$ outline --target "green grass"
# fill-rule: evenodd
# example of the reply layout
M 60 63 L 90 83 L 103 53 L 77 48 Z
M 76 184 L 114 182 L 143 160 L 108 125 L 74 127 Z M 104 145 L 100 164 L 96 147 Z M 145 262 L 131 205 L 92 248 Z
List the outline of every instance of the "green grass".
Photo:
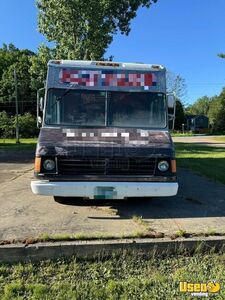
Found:
M 0 142 L 0 150 L 6 151 L 11 150 L 18 150 L 35 149 L 37 141 L 37 138 L 21 139 L 20 140 L 20 144 L 18 144 L 16 143 L 16 139 L 2 139 L 1 137 Z
M 132 215 L 132 220 L 139 225 L 147 227 L 149 226 L 149 222 L 143 219 L 142 216 L 140 216 L 134 215 L 133 217 Z
M 187 233 L 185 230 L 179 230 L 175 233 L 176 237 L 186 237 Z
M 135 238 L 142 234 L 144 235 L 144 232 L 138 232 L 132 233 L 128 235 L 119 235 L 117 236 L 105 233 L 91 232 L 92 233 L 79 232 L 81 233 L 73 234 L 44 234 L 40 235 L 37 241 L 45 242 L 48 241 L 69 241 L 88 240 L 98 240 L 105 239 L 103 240 L 112 239 L 116 239 L 131 238 Z
M 184 254 L 176 254 L 172 256 L 153 253 L 146 255 L 137 252 L 129 253 L 125 252 L 111 255 L 111 257 L 105 258 L 100 254 L 96 258 L 88 259 L 59 259 L 56 261 L 44 261 L 37 263 L 0 264 L 0 299 L 4 300 L 19 299 L 85 299 L 100 299 L 120 299 L 133 300 L 144 299 L 159 300 L 194 299 L 188 294 L 182 295 L 179 291 L 179 281 L 199 282 L 206 283 L 210 281 L 215 280 L 221 284 L 222 288 L 219 294 L 212 296 L 213 299 L 225 299 L 225 293 L 224 285 L 225 281 L 225 254 L 217 254 L 212 251 L 204 254 L 197 251 L 194 255 Z
M 89 233 L 82 232 L 75 234 L 49 234 L 45 233 L 41 235 L 36 239 L 28 239 L 23 241 L 24 243 L 29 244 L 39 242 L 54 241 L 52 242 L 61 241 L 69 241 L 90 240 L 98 240 L 119 239 L 124 239 L 145 238 L 160 238 L 164 237 L 164 234 L 160 232 L 156 232 L 151 229 L 152 228 L 147 227 L 146 228 L 142 228 L 139 230 L 131 232 L 128 234 L 121 234 L 115 235 L 104 233 L 93 232 Z M 138 225 L 142 225 L 144 224 L 140 224 Z
M 174 137 L 189 137 L 195 135 L 191 132 L 184 132 L 186 133 L 178 132 L 171 132 L 171 136 Z
M 216 181 L 221 182 L 225 184 L 225 148 L 219 147 L 208 147 L 210 146 L 192 144 L 180 143 L 175 143 L 177 162 L 178 167 L 187 168 L 197 173 L 205 176 Z

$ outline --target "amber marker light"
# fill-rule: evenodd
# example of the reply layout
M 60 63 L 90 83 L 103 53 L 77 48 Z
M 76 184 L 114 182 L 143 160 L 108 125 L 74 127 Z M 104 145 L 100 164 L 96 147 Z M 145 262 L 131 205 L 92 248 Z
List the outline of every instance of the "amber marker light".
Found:
M 41 168 L 41 158 L 39 157 L 35 157 L 34 172 L 40 172 Z
M 176 160 L 171 160 L 171 169 L 172 173 L 176 173 Z

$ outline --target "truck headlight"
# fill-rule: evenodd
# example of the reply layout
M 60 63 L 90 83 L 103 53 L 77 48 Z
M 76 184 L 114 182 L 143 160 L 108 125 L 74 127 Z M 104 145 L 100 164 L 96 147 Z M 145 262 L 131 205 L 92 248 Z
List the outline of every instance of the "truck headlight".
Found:
M 163 160 L 164 161 L 160 161 L 158 164 L 158 169 L 162 172 L 166 172 L 169 168 L 169 163 L 167 161 Z
M 47 159 L 45 160 L 44 160 L 43 164 L 43 168 L 48 171 L 51 171 L 55 169 L 55 161 L 51 159 Z

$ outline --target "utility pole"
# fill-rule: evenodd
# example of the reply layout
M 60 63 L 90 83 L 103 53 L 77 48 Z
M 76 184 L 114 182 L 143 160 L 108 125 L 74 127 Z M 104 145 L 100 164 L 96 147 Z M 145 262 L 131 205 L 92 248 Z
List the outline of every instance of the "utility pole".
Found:
M 15 68 L 14 70 L 14 74 L 15 90 L 15 95 L 16 111 L 16 143 L 18 144 L 20 143 L 19 138 L 19 129 L 18 114 L 18 93 L 17 80 L 17 76 Z

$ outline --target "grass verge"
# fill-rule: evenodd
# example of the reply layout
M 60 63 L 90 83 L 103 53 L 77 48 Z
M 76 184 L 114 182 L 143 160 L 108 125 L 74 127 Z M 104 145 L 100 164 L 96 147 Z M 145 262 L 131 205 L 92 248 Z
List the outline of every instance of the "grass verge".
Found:
M 192 144 L 182 143 L 175 143 L 177 162 L 178 167 L 187 168 L 199 174 L 205 175 L 209 178 L 222 183 L 225 184 L 225 148 L 219 147 L 208 147 L 210 146 Z
M 187 232 L 181 229 L 174 233 L 169 235 L 165 235 L 164 233 L 155 231 L 148 227 L 143 229 L 129 234 L 113 235 L 101 233 L 82 233 L 82 232 L 74 234 L 64 233 L 53 234 L 49 234 L 45 233 L 36 238 L 32 237 L 23 239 L 16 239 L 0 240 L 0 246 L 12 244 L 23 244 L 26 246 L 38 243 L 48 242 L 52 243 L 59 242 L 91 241 L 99 240 L 132 240 L 140 238 L 145 239 L 156 239 L 169 238 L 172 240 L 179 238 L 193 238 L 200 237 L 198 238 L 211 237 L 225 237 L 225 232 L 219 232 L 214 229 L 210 228 L 206 231 L 197 233 L 191 232 Z
M 221 253 L 217 254 L 212 250 L 208 253 L 203 253 L 200 246 L 194 254 L 185 253 L 180 250 L 174 255 L 159 255 L 153 252 L 146 255 L 139 252 L 124 252 L 110 255 L 112 257 L 104 257 L 99 254 L 98 257 L 90 259 L 80 259 L 72 258 L 67 260 L 61 259 L 54 261 L 43 261 L 39 263 L 19 263 L 11 265 L 7 264 L 0 264 L 0 299 L 8 300 L 15 299 L 127 299 L 131 300 L 146 299 L 146 300 L 163 299 L 171 300 L 178 299 L 193 299 L 189 293 L 183 294 L 179 291 L 179 281 L 186 281 L 196 283 L 207 283 L 213 280 L 221 284 L 222 288 L 219 294 L 214 295 L 214 299 L 225 299 L 225 291 L 223 287 L 225 280 L 225 254 Z
M 105 233 L 100 233 L 96 232 L 88 233 L 82 232 L 74 234 L 65 233 L 53 234 L 44 233 L 39 236 L 40 237 L 34 238 L 32 237 L 23 239 L 1 240 L 0 241 L 0 246 L 2 245 L 15 244 L 22 244 L 27 245 L 39 243 L 43 242 L 74 241 L 84 241 L 91 240 L 89 241 L 100 240 L 108 240 L 125 239 L 148 238 L 163 238 L 164 234 L 160 232 L 152 231 L 152 230 L 148 228 L 144 228 L 128 234 L 112 235 Z

